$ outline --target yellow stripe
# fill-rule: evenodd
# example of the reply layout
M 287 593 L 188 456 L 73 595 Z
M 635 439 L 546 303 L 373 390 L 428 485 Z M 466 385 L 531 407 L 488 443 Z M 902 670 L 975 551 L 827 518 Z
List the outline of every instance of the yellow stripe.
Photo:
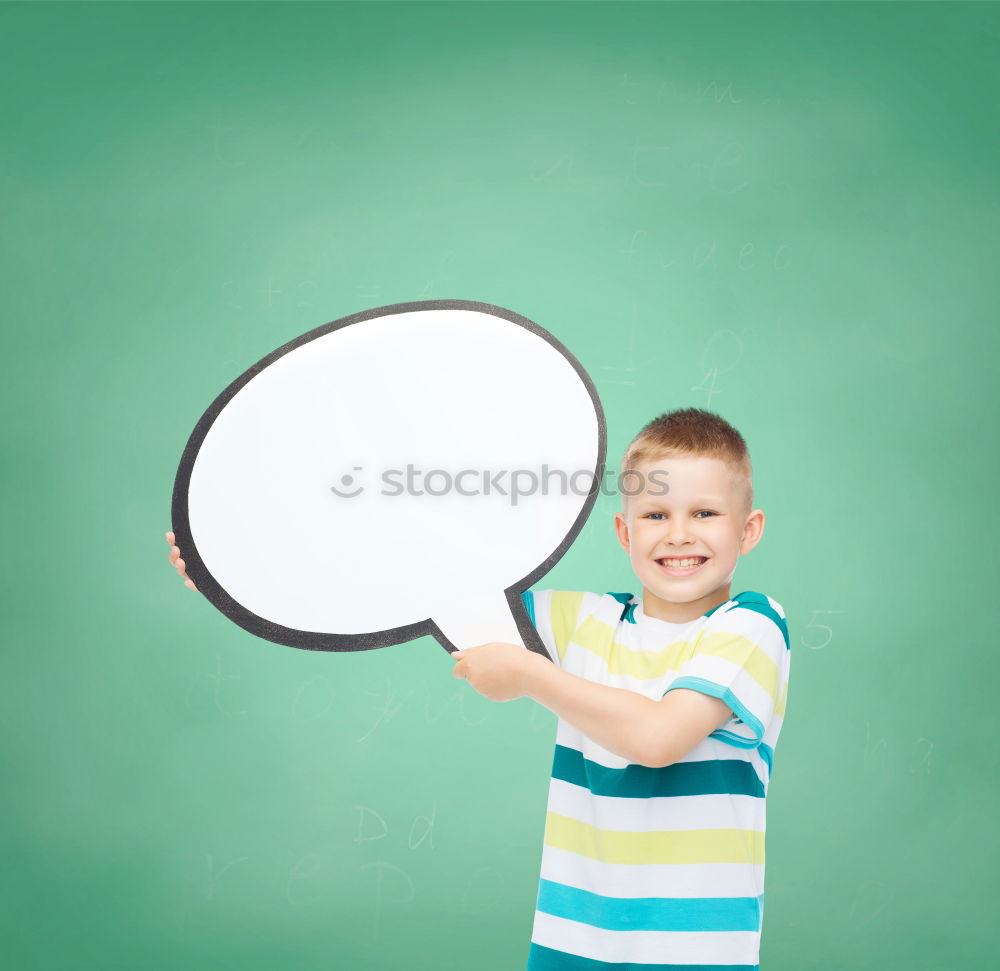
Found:
M 584 595 L 584 592 L 560 591 L 553 591 L 551 597 L 550 620 L 554 639 L 560 660 L 565 656 L 566 648 L 576 629 Z
M 772 658 L 752 641 L 734 632 L 700 633 L 693 642 L 680 640 L 664 646 L 660 651 L 635 651 L 613 640 L 614 628 L 589 616 L 572 635 L 573 643 L 605 661 L 610 675 L 625 675 L 640 679 L 659 679 L 671 672 L 678 672 L 685 662 L 697 655 L 708 655 L 720 658 L 744 669 L 771 697 L 777 708 L 779 684 L 779 671 Z
M 661 649 L 650 651 L 634 650 L 614 640 L 614 627 L 599 621 L 591 615 L 576 630 L 572 637 L 573 643 L 605 661 L 611 674 L 626 675 L 640 679 L 660 678 L 672 670 L 676 670 L 694 654 L 694 644 L 683 639 L 666 645 Z
M 745 670 L 771 697 L 777 707 L 779 685 L 779 672 L 777 666 L 764 650 L 746 638 L 731 632 L 718 632 L 703 636 L 698 647 L 698 654 L 705 654 L 721 658 Z
M 564 815 L 548 812 L 546 822 L 544 844 L 608 863 L 635 864 L 671 863 L 763 863 L 765 833 L 757 831 L 738 829 L 714 829 L 638 832 L 603 830 Z

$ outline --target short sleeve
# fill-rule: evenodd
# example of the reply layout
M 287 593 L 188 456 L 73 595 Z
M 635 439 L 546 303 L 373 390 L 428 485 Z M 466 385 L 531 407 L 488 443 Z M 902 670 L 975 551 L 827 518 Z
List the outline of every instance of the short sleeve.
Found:
M 755 594 L 759 600 L 722 606 L 710 617 L 708 623 L 696 639 L 692 656 L 684 662 L 663 695 L 675 688 L 688 688 L 719 698 L 731 708 L 736 719 L 710 735 L 737 747 L 752 749 L 760 744 L 774 716 L 787 679 L 788 665 L 787 625 L 780 605 L 763 595 Z
M 562 660 L 565 655 L 567 645 L 576 629 L 584 594 L 579 592 L 551 590 L 525 591 L 521 596 L 528 614 L 550 659 L 558 666 L 562 666 Z

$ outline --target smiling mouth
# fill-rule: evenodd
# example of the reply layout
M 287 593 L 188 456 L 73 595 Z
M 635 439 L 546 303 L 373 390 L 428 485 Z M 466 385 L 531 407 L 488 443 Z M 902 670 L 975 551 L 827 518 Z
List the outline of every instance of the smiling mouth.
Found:
M 656 559 L 656 563 L 668 574 L 674 576 L 685 576 L 696 573 L 710 558 L 698 556 L 696 557 L 677 557 Z

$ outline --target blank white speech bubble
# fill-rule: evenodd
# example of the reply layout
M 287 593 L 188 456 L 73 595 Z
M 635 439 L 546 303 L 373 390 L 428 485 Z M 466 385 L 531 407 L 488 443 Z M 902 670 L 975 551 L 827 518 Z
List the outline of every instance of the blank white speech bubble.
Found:
M 320 326 L 275 350 L 236 379 L 207 409 L 188 440 L 175 481 L 172 515 L 174 530 L 189 576 L 215 606 L 246 630 L 276 643 L 313 650 L 367 650 L 432 634 L 449 650 L 499 640 L 540 647 L 519 596 L 558 562 L 582 527 L 595 502 L 604 466 L 606 438 L 603 410 L 590 376 L 566 348 L 539 325 L 505 308 L 471 301 L 439 300 L 378 307 Z

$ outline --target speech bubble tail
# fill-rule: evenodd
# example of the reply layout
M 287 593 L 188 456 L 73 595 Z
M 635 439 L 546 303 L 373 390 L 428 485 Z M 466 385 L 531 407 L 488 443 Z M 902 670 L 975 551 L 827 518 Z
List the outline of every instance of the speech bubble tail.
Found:
M 524 641 L 519 632 L 509 604 L 503 591 L 484 593 L 464 596 L 452 602 L 443 610 L 436 612 L 432 619 L 444 639 L 443 644 L 447 648 L 449 644 L 460 650 L 494 641 L 510 643 L 525 647 Z

